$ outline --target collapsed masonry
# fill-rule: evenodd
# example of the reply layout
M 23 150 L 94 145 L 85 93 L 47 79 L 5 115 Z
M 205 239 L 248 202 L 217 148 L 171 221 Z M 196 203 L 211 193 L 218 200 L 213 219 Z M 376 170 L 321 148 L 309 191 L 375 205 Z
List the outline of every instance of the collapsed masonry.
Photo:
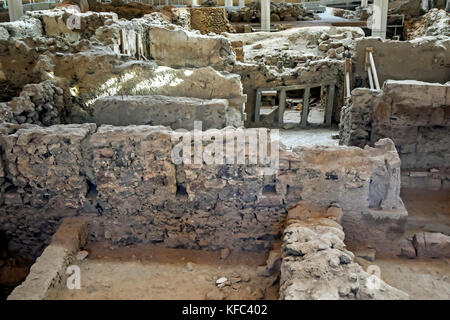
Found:
M 290 300 L 366 300 L 371 299 L 378 300 L 383 299 L 398 300 L 409 299 L 407 294 L 390 286 L 380 279 L 378 274 L 372 274 L 363 270 L 361 266 L 353 261 L 355 255 L 346 249 L 344 242 L 345 236 L 339 221 L 342 217 L 342 211 L 338 203 L 332 203 L 328 208 L 311 205 L 304 202 L 300 202 L 288 211 L 287 226 L 283 233 L 283 239 L 280 287 L 280 298 Z
M 326 207 L 338 201 L 343 211 L 342 224 L 347 244 L 369 242 L 380 252 L 402 254 L 407 213 L 400 197 L 400 155 L 403 167 L 432 166 L 448 163 L 448 156 L 435 141 L 448 138 L 448 85 L 387 81 L 382 91 L 375 92 L 365 89 L 354 89 L 351 104 L 340 110 L 343 99 L 344 58 L 353 58 L 355 63 L 355 87 L 368 83 L 363 61 L 367 44 L 375 47 L 376 56 L 394 60 L 378 64 L 381 81 L 392 79 L 391 73 L 398 68 L 387 43 L 372 39 L 361 39 L 364 35 L 360 28 L 319 27 L 287 30 L 274 35 L 265 33 L 208 35 L 172 24 L 156 13 L 131 20 L 119 20 L 115 13 L 76 13 L 65 10 L 33 11 L 17 22 L 0 24 L 0 79 L 2 85 L 13 88 L 10 99 L 2 97 L 0 135 L 0 227 L 10 239 L 9 248 L 31 258 L 38 256 L 63 218 L 81 215 L 88 221 L 90 242 L 105 239 L 118 246 L 138 243 L 211 250 L 225 248 L 249 250 L 268 250 L 285 233 L 285 241 L 301 247 L 306 234 L 324 240 L 337 236 L 336 248 L 327 248 L 333 259 L 324 266 L 321 249 L 310 256 L 295 254 L 288 248 L 283 264 L 284 298 L 322 298 L 321 289 L 301 295 L 300 280 L 316 276 L 299 273 L 295 266 L 312 263 L 324 267 L 324 276 L 333 275 L 332 298 L 374 298 L 362 288 L 356 295 L 354 273 L 364 279 L 368 276 L 351 263 L 352 256 L 344 250 L 342 230 L 336 225 L 322 234 L 323 227 L 293 225 L 284 230 L 288 208 L 304 200 L 313 205 Z M 236 127 L 254 126 L 256 89 L 330 81 L 336 82 L 336 100 L 332 108 L 334 121 L 341 119 L 341 142 L 364 147 L 318 147 L 286 149 L 280 146 L 279 171 L 263 176 L 261 164 L 182 164 L 173 162 L 172 152 L 178 143 L 176 129 L 194 130 L 194 120 L 203 121 L 203 130 L 218 129 L 204 133 L 219 139 L 202 141 L 205 150 L 231 133 L 251 132 Z M 419 47 L 426 48 L 422 57 L 425 66 L 408 69 L 398 76 L 445 83 L 448 72 L 447 38 L 396 43 L 396 50 L 407 53 L 401 59 L 417 59 Z M 412 144 L 405 128 L 422 137 Z M 404 297 L 401 293 L 388 288 L 388 297 Z M 420 246 L 429 235 L 417 236 L 416 246 Z M 239 153 L 249 159 L 250 145 Z M 418 109 L 426 113 L 425 120 L 417 118 Z M 242 48 L 238 59 L 234 48 Z M 80 25 L 76 28 L 68 27 L 75 21 Z M 341 281 L 348 275 L 350 283 Z M 419 94 L 402 95 L 403 91 Z
M 283 21 L 302 21 L 317 20 L 318 16 L 311 12 L 308 12 L 301 4 L 291 3 L 284 3 L 270 2 L 270 20 L 274 22 Z M 238 10 L 229 12 L 229 20 L 232 22 L 260 22 L 261 16 L 261 7 L 259 2 L 252 1 L 249 5 Z

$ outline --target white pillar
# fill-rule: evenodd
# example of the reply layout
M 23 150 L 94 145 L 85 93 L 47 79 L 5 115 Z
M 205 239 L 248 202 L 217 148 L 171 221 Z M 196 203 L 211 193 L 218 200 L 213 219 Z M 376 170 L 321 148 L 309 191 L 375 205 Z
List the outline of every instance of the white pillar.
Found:
M 421 3 L 421 9 L 426 12 L 428 12 L 430 8 L 429 5 L 429 0 L 422 0 Z
M 373 8 L 372 27 L 372 36 L 377 37 L 384 39 L 386 38 L 387 21 L 388 5 L 388 1 L 386 0 L 374 0 Z
M 361 6 L 362 8 L 366 8 L 368 5 L 368 0 L 361 0 Z
M 241 8 L 245 7 L 245 0 L 239 0 L 239 7 Z
M 14 21 L 18 20 L 23 14 L 22 0 L 7 0 L 8 5 L 9 17 L 11 22 Z
M 191 0 L 191 5 L 192 7 L 197 6 L 198 6 L 198 0 Z
M 270 31 L 270 0 L 260 0 L 261 10 L 261 30 L 264 31 Z
M 232 7 L 233 5 L 233 0 L 225 0 L 225 7 Z

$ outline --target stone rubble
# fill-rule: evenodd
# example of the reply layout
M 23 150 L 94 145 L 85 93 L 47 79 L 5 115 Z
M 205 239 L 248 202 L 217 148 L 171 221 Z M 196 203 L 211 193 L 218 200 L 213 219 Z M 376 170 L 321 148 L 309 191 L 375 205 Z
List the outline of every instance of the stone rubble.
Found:
M 301 4 L 289 3 L 281 3 L 271 2 L 270 9 L 271 18 L 271 22 L 286 21 L 302 21 L 315 20 L 319 19 L 317 15 L 306 11 Z M 260 22 L 260 13 L 261 11 L 259 2 L 252 1 L 248 6 L 242 8 L 237 11 L 229 11 L 229 20 L 232 22 L 248 22 L 246 23 L 254 22 L 252 23 Z
M 444 10 L 434 8 L 429 11 L 424 15 L 418 18 L 412 19 L 408 21 L 405 21 L 406 31 L 406 38 L 409 40 L 422 37 L 430 36 L 449 37 L 450 35 L 450 14 Z
M 390 286 L 380 279 L 363 270 L 361 266 L 354 262 L 354 254 L 347 250 L 343 241 L 345 236 L 341 226 L 334 219 L 327 216 L 326 209 L 309 205 L 303 202 L 297 204 L 295 212 L 289 211 L 288 216 L 287 226 L 283 233 L 283 255 L 281 268 L 280 291 L 280 299 L 291 300 L 358 300 L 409 299 L 407 294 Z

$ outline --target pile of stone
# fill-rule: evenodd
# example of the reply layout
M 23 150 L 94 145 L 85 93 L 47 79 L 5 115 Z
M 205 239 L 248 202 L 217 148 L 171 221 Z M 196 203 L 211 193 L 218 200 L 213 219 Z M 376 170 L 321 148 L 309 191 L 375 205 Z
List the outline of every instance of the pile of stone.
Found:
M 172 7 L 164 6 L 163 8 L 159 9 L 153 6 L 137 2 L 133 2 L 125 3 L 119 0 L 114 0 L 109 3 L 93 2 L 89 4 L 89 10 L 96 12 L 113 12 L 117 14 L 119 18 L 123 18 L 129 20 L 136 18 L 140 18 L 147 14 L 150 14 L 154 12 L 159 12 L 166 17 L 168 21 L 172 21 Z
M 407 294 L 390 286 L 380 279 L 379 275 L 364 271 L 360 265 L 354 262 L 354 254 L 346 249 L 344 242 L 345 235 L 339 221 L 343 215 L 339 203 L 333 203 L 327 208 L 315 206 L 301 202 L 288 211 L 287 227 L 284 231 L 280 285 L 280 298 L 287 300 L 325 300 L 409 299 Z
M 217 6 L 218 3 L 217 0 L 202 0 L 201 2 L 201 6 L 209 7 L 213 7 Z
M 270 10 L 271 14 L 270 18 L 272 22 L 285 21 L 300 21 L 313 20 L 318 18 L 315 14 L 306 11 L 301 4 L 283 3 L 277 3 L 271 2 Z M 229 18 L 231 22 L 260 22 L 260 18 L 261 12 L 260 3 L 256 2 L 252 2 L 249 6 L 243 8 L 238 11 L 233 11 L 229 13 Z
M 333 9 L 333 15 L 339 17 L 341 17 L 347 19 L 355 19 L 357 16 L 355 11 L 342 9 L 338 8 L 334 8 L 336 9 Z
M 231 42 L 234 52 L 235 50 L 236 55 L 236 59 L 237 61 L 244 62 L 244 52 L 243 45 L 244 47 L 243 41 L 233 41 Z
M 63 90 L 52 81 L 48 80 L 38 84 L 30 84 L 26 85 L 18 97 L 13 98 L 12 101 L 5 103 L 0 103 L 0 120 L 3 122 L 8 122 L 18 124 L 29 123 L 47 126 L 61 123 L 62 110 L 64 109 L 64 103 Z
M 327 53 L 330 58 L 341 59 L 348 57 L 351 49 L 354 44 L 352 32 L 348 32 L 331 35 L 324 33 L 321 35 L 318 41 L 318 49 L 323 52 Z
M 437 9 L 433 9 L 421 17 L 416 19 L 411 19 L 405 22 L 406 29 L 406 35 L 407 39 L 413 39 L 426 36 L 450 36 L 450 14 L 444 10 Z
M 203 34 L 207 34 L 211 33 L 220 34 L 224 32 L 235 32 L 234 28 L 231 26 L 226 9 L 225 8 L 207 7 L 199 8 L 190 8 L 191 21 L 190 22 L 192 29 L 199 30 Z

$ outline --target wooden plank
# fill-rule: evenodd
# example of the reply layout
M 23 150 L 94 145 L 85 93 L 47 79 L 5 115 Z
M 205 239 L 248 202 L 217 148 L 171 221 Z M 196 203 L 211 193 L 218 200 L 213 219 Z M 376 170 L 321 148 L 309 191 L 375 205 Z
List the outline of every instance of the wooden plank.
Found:
M 262 98 L 261 91 L 263 90 L 257 89 L 256 96 L 255 113 L 255 123 L 257 123 L 257 125 L 260 121 L 260 113 L 262 102 Z
M 281 86 L 269 88 L 258 88 L 258 90 L 265 91 L 269 91 L 274 90 L 281 91 L 279 90 L 284 89 L 287 91 L 297 90 L 304 89 L 307 87 L 311 88 L 318 87 L 326 86 L 332 84 L 333 84 L 337 81 L 334 80 L 330 80 L 328 81 L 324 81 L 320 83 L 311 83 L 299 85 Z
M 279 103 L 278 118 L 278 122 L 279 124 L 283 124 L 284 122 L 284 115 L 286 104 L 286 91 L 285 89 L 281 89 L 280 91 L 279 98 Z
M 333 112 L 333 108 L 335 92 L 335 85 L 333 84 L 334 85 L 329 85 L 327 91 L 327 103 L 325 115 L 325 123 L 327 126 L 331 126 Z
M 277 96 L 278 93 L 277 90 L 264 90 L 263 92 L 262 90 L 262 95 L 265 96 Z
M 305 90 L 303 100 L 303 104 L 301 116 L 301 127 L 306 128 L 308 123 L 307 120 L 309 113 L 309 103 L 310 91 L 310 87 L 306 87 Z

